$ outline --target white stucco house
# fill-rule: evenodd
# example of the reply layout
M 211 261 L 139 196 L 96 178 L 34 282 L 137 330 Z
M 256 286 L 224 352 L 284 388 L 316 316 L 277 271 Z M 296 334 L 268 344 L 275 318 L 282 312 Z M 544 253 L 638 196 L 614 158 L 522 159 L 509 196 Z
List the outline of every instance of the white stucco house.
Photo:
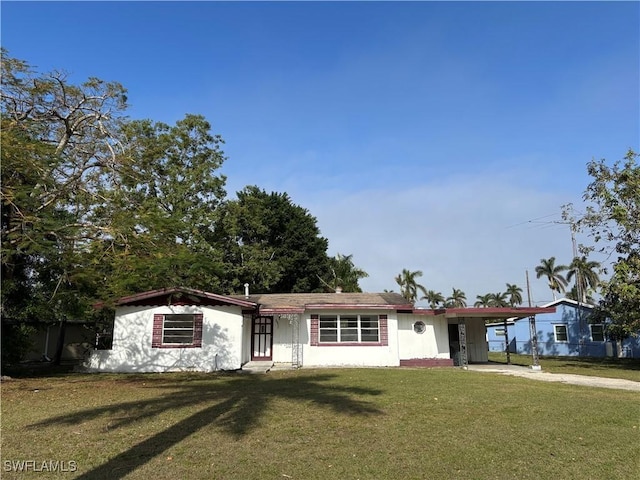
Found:
M 255 362 L 267 362 L 295 367 L 358 366 L 448 366 L 487 361 L 488 348 L 484 319 L 519 318 L 554 311 L 548 308 L 462 308 L 434 310 L 415 307 L 397 293 L 344 293 L 221 295 L 185 288 L 167 288 L 121 298 L 116 303 L 112 346 L 111 350 L 94 350 L 84 364 L 89 371 L 120 372 L 149 372 L 238 370 Z

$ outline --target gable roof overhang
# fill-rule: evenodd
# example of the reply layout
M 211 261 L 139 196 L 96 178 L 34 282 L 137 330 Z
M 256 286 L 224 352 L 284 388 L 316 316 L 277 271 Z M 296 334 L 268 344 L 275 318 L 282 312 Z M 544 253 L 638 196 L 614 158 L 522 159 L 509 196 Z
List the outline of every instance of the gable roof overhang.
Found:
M 148 306 L 171 305 L 192 305 L 215 306 L 237 306 L 247 309 L 256 310 L 257 304 L 253 302 L 235 297 L 220 295 L 194 289 L 182 287 L 171 287 L 149 291 L 123 297 L 115 301 L 115 306 Z M 105 305 L 105 303 L 96 304 L 97 309 Z
M 561 298 L 541 306 L 544 307 L 553 307 L 559 305 L 566 305 L 593 310 L 595 306 L 588 303 L 580 302 L 575 300 L 567 298 Z

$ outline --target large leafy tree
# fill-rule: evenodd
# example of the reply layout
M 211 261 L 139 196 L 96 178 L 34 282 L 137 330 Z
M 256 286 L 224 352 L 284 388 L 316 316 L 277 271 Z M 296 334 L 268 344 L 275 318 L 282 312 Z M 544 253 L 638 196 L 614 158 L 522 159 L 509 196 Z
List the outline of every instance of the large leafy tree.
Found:
M 607 252 L 614 256 L 613 272 L 609 281 L 603 282 L 602 299 L 597 310 L 598 316 L 610 319 L 612 323 L 608 333 L 615 338 L 623 338 L 630 335 L 636 335 L 640 330 L 640 169 L 637 152 L 629 150 L 623 160 L 608 165 L 605 160 L 594 160 L 588 163 L 587 170 L 593 180 L 586 188 L 583 198 L 588 203 L 586 214 L 577 220 L 577 227 L 587 231 L 594 240 L 601 251 Z
M 7 326 L 8 322 L 19 325 L 31 322 L 63 321 L 83 316 L 94 297 L 97 281 L 93 271 L 85 262 L 91 243 L 113 233 L 109 221 L 96 221 L 96 205 L 101 202 L 100 183 L 109 181 L 119 170 L 122 150 L 120 132 L 126 106 L 126 91 L 120 84 L 92 78 L 79 85 L 70 84 L 64 72 L 35 73 L 26 62 L 12 58 L 2 49 L 1 129 L 2 135 L 2 298 L 3 346 L 10 347 L 13 343 L 12 334 L 21 328 Z
M 551 257 L 547 259 L 542 258 L 539 265 L 535 267 L 536 278 L 547 277 L 549 287 L 552 291 L 554 300 L 556 299 L 556 292 L 560 293 L 564 292 L 568 283 L 564 276 L 562 274 L 563 271 L 567 270 L 567 266 L 563 265 L 555 265 L 556 257 Z
M 79 86 L 68 83 L 64 73 L 36 74 L 25 62 L 12 58 L 3 50 L 2 55 L 2 314 L 18 320 L 43 320 L 77 316 L 86 306 L 91 294 L 91 274 L 82 260 L 91 242 L 112 233 L 108 221 L 95 222 L 95 205 L 101 201 L 99 183 L 108 182 L 120 168 L 121 140 L 119 135 L 126 103 L 125 89 L 120 85 L 91 78 Z
M 266 293 L 320 292 L 324 290 L 322 280 L 329 275 L 329 261 L 326 251 L 329 243 L 320 233 L 316 219 L 306 209 L 294 204 L 286 193 L 267 192 L 255 186 L 248 186 L 237 193 L 237 199 L 226 202 L 221 209 L 220 216 L 215 228 L 214 239 L 224 250 L 225 281 L 224 290 L 240 292 L 244 283 L 250 283 L 252 291 Z
M 172 126 L 147 120 L 130 122 L 122 129 L 128 141 L 123 157 L 123 167 L 114 185 L 103 184 L 104 196 L 108 201 L 96 208 L 97 215 L 112 219 L 114 234 L 93 245 L 94 258 L 108 258 L 109 280 L 104 297 L 113 298 L 134 292 L 173 285 L 179 285 L 203 289 L 215 289 L 221 284 L 222 268 L 222 250 L 211 242 L 211 233 L 225 194 L 224 187 L 225 177 L 216 173 L 225 159 L 221 149 L 222 139 L 210 132 L 211 126 L 202 116 L 187 115 Z
M 426 291 L 425 287 L 418 283 L 417 278 L 422 276 L 423 272 L 419 270 L 411 271 L 408 269 L 403 269 L 401 273 L 397 275 L 394 279 L 400 288 L 400 294 L 411 303 L 415 303 L 418 299 L 420 291 L 426 295 Z
M 92 78 L 79 85 L 71 84 L 63 72 L 41 74 L 33 71 L 26 62 L 12 58 L 2 50 L 2 303 L 3 345 L 13 343 L 9 322 L 20 325 L 31 322 L 60 321 L 62 326 L 67 319 L 88 318 L 93 312 L 91 305 L 96 301 L 151 288 L 176 284 L 189 286 L 215 288 L 221 262 L 219 248 L 208 241 L 217 208 L 224 195 L 224 177 L 214 175 L 224 158 L 219 147 L 223 139 L 209 133 L 210 126 L 202 117 L 189 115 L 172 126 L 146 121 L 131 121 L 125 117 L 126 91 L 120 84 Z

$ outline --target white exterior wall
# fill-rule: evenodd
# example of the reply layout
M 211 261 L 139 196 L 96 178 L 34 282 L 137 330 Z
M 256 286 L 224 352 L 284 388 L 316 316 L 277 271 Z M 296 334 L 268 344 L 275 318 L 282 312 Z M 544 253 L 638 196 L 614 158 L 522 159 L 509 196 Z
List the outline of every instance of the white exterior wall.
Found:
M 488 344 L 486 338 L 486 331 L 483 319 L 466 319 L 467 356 L 469 362 L 488 362 Z
M 93 351 L 85 365 L 89 370 L 115 372 L 148 372 L 232 370 L 241 368 L 243 320 L 240 307 L 165 306 L 129 306 L 117 308 L 115 317 L 112 350 Z M 153 320 L 154 314 L 183 314 L 203 313 L 202 348 L 152 348 Z
M 398 345 L 398 322 L 396 313 L 388 310 L 373 311 L 369 310 L 365 311 L 352 310 L 346 311 L 329 311 L 324 310 L 305 312 L 301 322 L 301 343 L 304 338 L 303 349 L 303 367 L 341 366 L 399 366 Z M 388 346 L 381 346 L 360 345 L 354 346 L 310 346 L 310 335 L 311 313 L 324 315 L 343 314 L 380 315 L 387 315 L 388 335 Z
M 289 318 L 285 315 L 274 314 L 273 316 L 273 334 L 272 361 L 278 363 L 291 363 L 292 359 L 292 326 Z M 251 315 L 246 315 L 245 317 L 242 364 L 250 362 L 252 353 L 251 349 L 252 333 L 252 320 Z M 303 344 L 306 340 L 306 336 L 302 335 L 304 329 L 304 325 L 300 325 L 300 332 L 301 330 L 300 340 Z M 299 315 L 301 323 L 303 315 Z
M 292 341 L 293 327 L 290 322 L 290 319 L 286 316 L 274 315 L 274 329 L 273 352 L 273 361 L 277 363 L 292 363 Z M 305 344 L 306 336 L 300 335 L 300 342 Z M 303 315 L 299 315 L 299 322 L 302 323 Z M 301 333 L 304 329 L 304 325 L 300 324 Z
M 448 331 L 448 323 L 444 316 L 431 316 L 404 314 L 398 314 L 398 347 L 400 360 L 425 359 L 450 359 Z M 416 321 L 421 321 L 425 323 L 426 328 L 424 333 L 419 334 L 415 332 L 413 327 Z

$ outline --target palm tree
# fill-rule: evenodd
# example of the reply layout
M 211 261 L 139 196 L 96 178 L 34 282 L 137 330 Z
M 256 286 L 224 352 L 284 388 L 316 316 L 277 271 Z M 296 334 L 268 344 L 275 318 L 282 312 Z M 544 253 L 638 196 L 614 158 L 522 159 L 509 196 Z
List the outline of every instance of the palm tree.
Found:
M 523 290 L 515 284 L 506 283 L 507 288 L 506 293 L 509 297 L 509 305 L 512 307 L 522 304 L 523 299 L 522 298 L 522 294 Z
M 490 300 L 490 306 L 495 307 L 506 307 L 510 305 L 507 301 L 507 293 L 497 292 L 499 293 L 495 293 L 489 294 Z
M 400 294 L 406 299 L 412 303 L 416 302 L 418 298 L 418 290 L 426 294 L 426 289 L 416 281 L 416 278 L 422 276 L 423 272 L 419 270 L 415 271 L 411 271 L 407 269 L 403 269 L 402 272 L 395 277 L 395 281 L 400 287 Z
M 549 286 L 552 291 L 554 300 L 556 300 L 556 296 L 555 292 L 561 293 L 565 291 L 565 287 L 569 284 L 561 273 L 563 271 L 567 270 L 568 267 L 564 265 L 555 265 L 555 257 L 551 257 L 548 259 L 541 259 L 540 265 L 535 268 L 537 278 L 543 277 L 547 277 Z
M 580 302 L 585 303 L 592 305 L 595 305 L 596 301 L 588 291 L 585 295 L 579 295 L 575 283 L 567 293 L 566 291 L 566 298 Z
M 445 302 L 445 297 L 440 292 L 436 292 L 433 290 L 428 290 L 425 295 L 426 296 L 421 297 L 421 300 L 425 300 L 429 302 L 429 306 L 433 309 L 437 308 Z
M 595 261 L 588 261 L 586 256 L 574 258 L 568 268 L 566 279 L 569 283 L 575 275 L 575 284 L 578 295 L 576 300 L 586 303 L 589 289 L 595 289 L 599 283 L 599 277 L 597 271 L 600 267 L 600 263 Z
M 337 253 L 335 257 L 329 257 L 329 279 L 320 279 L 324 286 L 331 291 L 336 291 L 340 288 L 345 292 L 360 292 L 362 291 L 359 285 L 359 279 L 369 277 L 368 273 L 361 269 L 355 266 L 352 259 L 353 255 L 344 255 Z
M 462 308 L 466 307 L 466 294 L 461 290 L 454 288 L 452 290 L 452 295 L 446 299 L 445 307 L 450 308 Z
M 474 307 L 490 307 L 491 305 L 491 295 L 493 294 L 486 294 L 484 295 L 477 295 L 476 299 L 478 300 L 474 303 Z

